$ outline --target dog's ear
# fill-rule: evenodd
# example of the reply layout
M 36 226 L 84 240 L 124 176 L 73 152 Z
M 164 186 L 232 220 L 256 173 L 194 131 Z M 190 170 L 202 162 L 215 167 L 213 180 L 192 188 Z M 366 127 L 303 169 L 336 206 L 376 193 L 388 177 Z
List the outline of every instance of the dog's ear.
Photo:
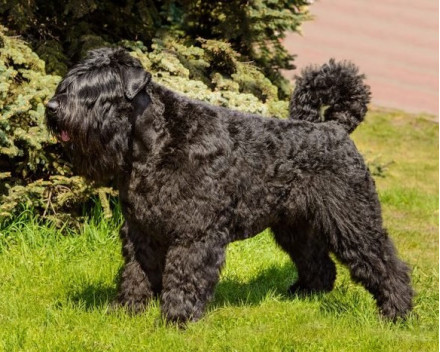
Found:
M 121 69 L 121 74 L 123 82 L 124 88 L 124 92 L 127 98 L 131 100 L 150 82 L 151 78 L 151 74 L 146 71 L 141 67 L 123 66 Z

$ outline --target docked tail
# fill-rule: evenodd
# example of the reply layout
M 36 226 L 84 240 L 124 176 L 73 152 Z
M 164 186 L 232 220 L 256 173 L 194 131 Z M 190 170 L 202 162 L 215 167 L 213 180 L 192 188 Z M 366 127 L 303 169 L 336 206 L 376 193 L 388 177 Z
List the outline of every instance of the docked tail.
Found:
M 296 87 L 291 97 L 289 110 L 290 114 L 290 119 L 303 120 L 314 122 L 321 122 L 333 120 L 341 124 L 347 132 L 351 133 L 362 121 L 367 111 L 367 105 L 370 100 L 370 87 L 364 83 L 365 76 L 359 73 L 357 67 L 352 63 L 347 61 L 337 62 L 332 58 L 329 62 L 319 67 L 310 66 L 303 70 L 301 76 L 296 78 Z

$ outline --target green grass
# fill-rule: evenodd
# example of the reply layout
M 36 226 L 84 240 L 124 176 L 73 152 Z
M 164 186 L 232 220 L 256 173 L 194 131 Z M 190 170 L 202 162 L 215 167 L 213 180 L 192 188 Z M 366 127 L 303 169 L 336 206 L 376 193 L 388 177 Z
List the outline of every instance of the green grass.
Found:
M 338 263 L 338 276 L 335 289 L 330 294 L 295 299 L 286 295 L 286 289 L 296 276 L 295 270 L 285 254 L 278 249 L 267 231 L 250 240 L 234 243 L 229 246 L 226 265 L 214 299 L 203 319 L 184 330 L 165 325 L 160 318 L 158 303 L 154 301 L 144 314 L 131 316 L 122 310 L 110 310 L 109 305 L 115 296 L 115 278 L 122 263 L 117 232 L 119 220 L 101 221 L 98 216 L 87 222 L 80 234 L 64 235 L 49 225 L 39 223 L 26 213 L 0 232 L 0 350 L 11 351 L 285 351 L 438 351 L 438 125 L 428 118 L 376 111 L 369 114 L 367 121 L 354 133 L 353 138 L 373 169 L 386 177 L 375 177 L 383 207 L 385 223 L 402 256 L 413 268 L 413 282 L 417 293 L 414 312 L 407 321 L 392 324 L 379 318 L 373 299 L 363 288 L 350 281 L 348 271 Z

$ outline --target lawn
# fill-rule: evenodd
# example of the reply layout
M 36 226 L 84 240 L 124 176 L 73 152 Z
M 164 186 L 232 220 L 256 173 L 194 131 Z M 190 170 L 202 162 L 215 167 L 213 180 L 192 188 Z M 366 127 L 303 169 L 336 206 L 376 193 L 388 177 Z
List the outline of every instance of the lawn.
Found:
M 379 317 L 373 299 L 362 287 L 351 282 L 348 271 L 338 263 L 338 275 L 335 288 L 331 293 L 304 298 L 287 296 L 286 290 L 296 276 L 296 271 L 286 255 L 276 246 L 268 230 L 252 239 L 232 244 L 228 247 L 227 262 L 213 300 L 204 318 L 182 331 L 161 321 L 158 303 L 154 301 L 144 314 L 132 316 L 120 309 L 109 309 L 116 292 L 115 279 L 122 262 L 118 233 L 120 218 L 117 213 L 111 221 L 100 220 L 99 213 L 86 222 L 81 232 L 64 235 L 49 225 L 40 223 L 26 212 L 11 224 L 0 227 L 0 351 L 283 351 L 438 351 L 438 125 L 431 117 L 376 110 L 369 113 L 366 121 L 353 133 L 353 138 L 373 171 L 383 207 L 384 221 L 400 253 L 412 268 L 412 280 L 417 293 L 414 311 L 407 320 L 392 324 Z

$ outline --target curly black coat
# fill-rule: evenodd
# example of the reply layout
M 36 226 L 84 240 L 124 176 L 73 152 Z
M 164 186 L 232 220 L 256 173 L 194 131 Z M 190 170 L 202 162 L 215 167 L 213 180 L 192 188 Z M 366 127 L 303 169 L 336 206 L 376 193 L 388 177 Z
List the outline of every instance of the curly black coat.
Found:
M 372 293 L 383 315 L 392 319 L 405 316 L 411 308 L 412 295 L 408 267 L 397 258 L 395 249 L 382 224 L 381 210 L 373 180 L 361 156 L 348 135 L 364 117 L 369 99 L 369 90 L 353 64 L 331 62 L 321 67 L 307 69 L 300 78 L 292 99 L 290 119 L 267 118 L 211 105 L 185 97 L 151 81 L 151 75 L 143 69 L 140 63 L 121 49 L 102 48 L 90 52 L 87 58 L 74 67 L 61 82 L 47 108 L 47 126 L 71 152 L 74 164 L 80 174 L 93 181 L 117 180 L 125 222 L 120 231 L 125 261 L 119 286 L 118 302 L 139 312 L 154 295 L 160 295 L 163 315 L 168 320 L 182 323 L 200 318 L 208 301 L 212 297 L 225 257 L 225 247 L 232 241 L 248 238 L 270 227 L 278 243 L 290 256 L 297 267 L 299 278 L 290 288 L 291 292 L 331 291 L 336 275 L 335 265 L 328 253 L 333 252 L 350 270 L 352 278 Z

